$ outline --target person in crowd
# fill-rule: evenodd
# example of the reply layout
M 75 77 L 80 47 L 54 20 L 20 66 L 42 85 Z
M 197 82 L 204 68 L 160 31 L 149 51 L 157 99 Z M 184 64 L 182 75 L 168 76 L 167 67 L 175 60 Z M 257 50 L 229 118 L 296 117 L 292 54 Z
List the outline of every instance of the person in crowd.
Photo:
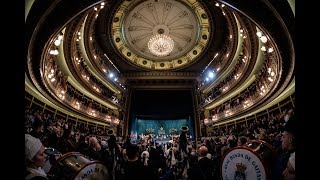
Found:
M 239 138 L 238 136 L 237 145 L 238 146 L 242 146 L 246 144 L 248 140 L 246 137 L 242 136 L 240 136 Z
M 115 174 L 117 170 L 116 167 L 119 166 L 117 160 L 119 159 L 120 149 L 117 143 L 117 140 L 113 130 L 108 130 L 107 134 L 109 137 L 109 139 L 107 141 L 108 149 L 103 153 L 103 157 L 107 167 L 109 171 L 114 173 Z
M 163 154 L 161 155 L 160 149 L 159 144 L 155 143 L 157 144 L 155 146 L 151 146 L 149 147 L 149 151 L 148 166 L 153 169 L 153 172 L 158 176 L 160 176 L 161 175 L 164 168 L 165 162 L 165 161 L 163 158 L 162 160 Z
M 288 161 L 286 168 L 283 172 L 282 174 L 284 178 L 284 180 L 295 180 L 295 152 L 291 154 Z
M 179 137 L 179 151 L 182 152 L 184 157 L 187 157 L 187 155 L 189 152 L 187 147 L 188 145 L 187 135 L 186 135 L 189 130 L 190 129 L 186 126 L 183 126 L 180 128 L 181 132 L 181 133 Z
M 109 150 L 111 152 L 115 151 L 119 151 L 118 147 L 117 146 L 117 142 L 115 134 L 114 136 L 114 132 L 113 130 L 109 130 L 108 132 L 109 138 L 107 141 Z
M 176 144 L 174 144 L 173 147 L 169 148 L 166 153 L 167 154 L 166 159 L 166 164 L 168 169 L 173 167 L 177 162 L 180 156 L 178 151 L 177 148 L 178 145 Z
M 258 133 L 257 139 L 264 141 L 270 144 L 271 143 L 269 138 L 266 132 L 266 129 L 263 127 L 259 127 L 258 129 L 259 131 L 259 135 Z
M 44 132 L 43 131 L 44 125 L 42 120 L 36 116 L 34 119 L 33 123 L 32 124 L 32 129 L 30 133 L 31 136 L 32 134 L 32 136 L 41 140 L 43 140 L 44 136 Z
M 199 151 L 198 149 L 199 153 L 198 161 L 201 171 L 202 169 L 202 172 L 206 178 L 207 179 L 213 179 L 213 175 L 214 169 L 213 171 L 214 164 L 213 166 L 213 161 L 207 157 L 208 152 L 208 148 L 206 146 L 202 145 L 201 147 L 200 145 Z
M 282 146 L 281 136 L 282 137 L 281 131 L 280 133 L 276 133 L 272 136 L 274 136 L 271 142 L 271 143 L 277 154 L 281 154 L 283 151 Z
M 282 144 L 283 153 L 279 155 L 276 161 L 275 168 L 276 169 L 273 169 L 271 177 L 271 180 L 281 180 L 283 179 L 283 175 L 282 174 L 286 167 L 289 159 L 290 155 L 295 152 L 296 146 L 296 121 L 295 117 L 291 117 L 286 124 L 281 138 Z
M 150 167 L 146 166 L 145 167 L 141 161 L 139 161 L 139 148 L 138 146 L 134 144 L 131 144 L 127 146 L 126 151 L 127 160 L 124 165 L 124 175 L 123 173 L 124 180 L 129 180 L 133 178 L 141 180 L 156 180 L 157 178 Z
M 213 179 L 220 179 L 221 170 L 219 169 L 221 169 L 220 164 L 221 164 L 223 159 L 222 159 L 223 157 L 221 153 L 223 153 L 222 146 L 218 144 L 216 144 L 215 152 L 217 152 L 213 155 L 213 159 L 212 157 L 214 167 L 213 168 L 214 172 L 213 170 Z
M 141 162 L 142 162 L 144 166 L 148 166 L 149 164 L 148 165 L 149 159 L 149 152 L 146 150 L 142 152 L 141 157 Z
M 206 178 L 200 167 L 198 160 L 198 152 L 197 152 L 190 154 L 190 160 L 189 158 L 190 166 L 188 170 L 188 179 L 193 180 L 191 179 L 195 179 L 202 180 Z
M 59 139 L 60 139 L 62 130 L 61 127 L 60 123 L 56 123 L 53 127 L 52 125 L 52 130 L 48 135 L 48 147 L 56 148 L 58 147 Z
M 89 147 L 88 142 L 90 137 L 88 136 L 83 135 L 85 134 L 80 134 L 80 137 L 78 142 L 76 146 L 76 151 L 81 153 L 82 154 L 86 154 L 86 151 L 87 153 Z M 87 141 L 86 139 L 87 137 Z
M 221 156 L 224 156 L 230 149 L 230 147 L 226 146 L 222 146 L 221 149 Z
M 221 163 L 225 155 L 232 147 L 245 145 L 247 141 L 257 138 L 268 142 L 273 146 L 276 151 L 276 156 L 277 161 L 271 160 L 272 165 L 270 170 L 268 167 L 268 176 L 270 180 L 295 179 L 295 134 L 294 116 L 289 116 L 285 124 L 284 115 L 274 114 L 270 114 L 269 118 L 263 117 L 249 123 L 243 129 L 231 126 L 220 127 L 209 136 L 201 138 L 197 137 L 197 141 L 194 141 L 186 135 L 188 128 L 184 127 L 180 136 L 162 144 L 152 140 L 149 135 L 138 141 L 131 141 L 130 136 L 126 136 L 123 142 L 110 131 L 112 134 L 104 132 L 102 135 L 99 131 L 91 131 L 92 127 L 88 127 L 80 126 L 83 124 L 72 125 L 71 121 L 67 124 L 63 120 L 54 120 L 51 126 L 47 127 L 50 131 L 43 132 L 48 141 L 42 141 L 37 131 L 42 129 L 41 124 L 36 118 L 42 118 L 35 114 L 29 121 L 28 127 L 32 125 L 33 131 L 26 132 L 39 139 L 43 146 L 47 147 L 44 153 L 51 147 L 64 152 L 76 151 L 87 156 L 91 160 L 101 160 L 107 167 L 112 179 L 122 180 L 136 177 L 144 179 L 159 179 L 163 180 L 184 179 L 215 179 L 221 179 Z M 26 176 L 30 174 L 37 175 L 36 178 L 28 176 L 29 179 L 37 179 L 50 178 L 51 174 L 44 175 L 47 171 L 46 165 L 42 166 L 38 165 L 35 169 L 39 170 L 41 174 L 32 172 L 32 170 L 26 171 Z M 77 148 L 68 148 L 68 140 L 73 140 Z M 207 170 L 211 165 L 206 165 L 211 158 L 213 166 L 212 170 Z M 142 161 L 144 152 L 149 152 L 149 157 L 145 156 L 146 161 Z M 81 132 L 75 140 L 74 136 L 75 132 Z M 187 170 L 187 176 L 182 175 L 185 169 Z M 138 151 L 134 150 L 133 146 L 138 146 Z M 32 164 L 32 159 L 26 164 Z M 127 147 L 130 151 L 127 155 Z M 45 119 L 41 122 L 45 124 Z M 45 172 L 41 173 L 41 168 Z
M 101 147 L 96 137 L 95 138 L 94 136 L 89 139 L 89 145 L 88 150 L 86 155 L 90 157 L 90 159 L 95 160 L 101 161 L 102 159 L 102 155 L 100 149 L 101 151 Z
M 74 132 L 70 129 L 65 129 L 61 138 L 59 139 L 58 144 L 57 150 L 58 148 L 59 150 L 59 151 L 63 153 L 63 154 L 68 152 L 72 152 L 76 151 L 77 145 L 74 138 Z
M 47 159 L 47 155 L 45 153 L 45 147 L 44 147 L 39 139 L 34 137 L 29 134 L 25 134 L 25 162 L 26 166 L 25 175 L 25 180 L 48 180 L 48 179 L 47 175 L 43 169 L 44 166 Z
M 181 132 L 178 141 L 178 157 L 175 159 L 177 163 L 176 162 L 177 167 L 175 172 L 174 173 L 177 179 L 178 178 L 186 179 L 188 175 L 189 161 L 189 147 L 188 149 L 189 143 L 187 137 L 187 133 L 189 130 L 189 128 L 187 126 L 183 126 L 180 128 Z
M 283 118 L 284 118 L 285 123 L 287 123 L 290 118 L 294 115 L 294 113 L 293 109 L 292 109 L 288 110 L 288 111 Z
M 130 143 L 131 145 L 131 140 L 130 135 L 127 135 L 124 143 L 123 146 L 124 150 Z

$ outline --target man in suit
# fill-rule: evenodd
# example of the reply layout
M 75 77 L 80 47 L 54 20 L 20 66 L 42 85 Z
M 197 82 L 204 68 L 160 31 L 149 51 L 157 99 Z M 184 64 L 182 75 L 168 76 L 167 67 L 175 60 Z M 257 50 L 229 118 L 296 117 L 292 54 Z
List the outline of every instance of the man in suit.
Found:
M 213 179 L 213 175 L 214 169 L 213 170 L 214 165 L 213 164 L 213 160 L 208 158 L 207 156 L 208 154 L 208 148 L 206 146 L 202 145 L 201 147 L 200 145 L 199 151 L 198 149 L 199 153 L 198 161 L 201 171 L 202 169 L 202 172 L 206 178 L 207 179 Z
M 126 151 L 127 160 L 124 164 L 124 170 L 123 179 L 126 180 L 132 179 L 147 180 L 155 180 L 157 179 L 151 168 L 147 166 L 144 166 L 142 162 L 140 161 L 139 160 L 139 148 L 138 146 L 134 144 L 131 144 L 127 146 Z

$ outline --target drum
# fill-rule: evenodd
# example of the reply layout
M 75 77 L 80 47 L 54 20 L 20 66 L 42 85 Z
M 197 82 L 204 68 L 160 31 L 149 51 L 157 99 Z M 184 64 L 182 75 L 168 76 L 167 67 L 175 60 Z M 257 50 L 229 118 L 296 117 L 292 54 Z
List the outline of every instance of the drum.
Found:
M 105 165 L 101 162 L 95 160 L 91 161 L 86 157 L 78 152 L 69 152 L 60 157 L 57 161 L 52 167 L 49 172 L 48 175 L 52 180 L 107 180 L 111 177 Z
M 57 150 L 53 148 L 49 147 L 47 149 L 46 147 L 44 152 L 47 156 L 46 162 L 43 168 L 43 170 L 47 173 L 49 172 L 53 164 L 55 164 L 58 158 L 60 158 L 62 155 L 62 153 L 61 153 Z
M 260 140 L 250 140 L 243 146 L 238 146 L 229 150 L 224 156 L 221 166 L 221 173 L 222 179 L 227 180 L 247 180 L 255 179 L 258 180 L 267 180 L 270 176 L 270 171 L 275 163 L 276 153 L 272 146 L 264 141 Z

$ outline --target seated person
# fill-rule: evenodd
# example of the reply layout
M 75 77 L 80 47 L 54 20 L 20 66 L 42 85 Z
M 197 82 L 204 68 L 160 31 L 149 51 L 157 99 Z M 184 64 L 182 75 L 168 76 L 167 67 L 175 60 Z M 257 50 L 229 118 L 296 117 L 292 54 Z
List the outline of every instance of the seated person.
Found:
M 26 167 L 25 176 L 25 180 L 48 180 L 47 175 L 43 169 L 44 168 L 47 157 L 45 153 L 45 148 L 42 144 L 40 140 L 34 137 L 29 134 L 25 134 L 25 161 Z

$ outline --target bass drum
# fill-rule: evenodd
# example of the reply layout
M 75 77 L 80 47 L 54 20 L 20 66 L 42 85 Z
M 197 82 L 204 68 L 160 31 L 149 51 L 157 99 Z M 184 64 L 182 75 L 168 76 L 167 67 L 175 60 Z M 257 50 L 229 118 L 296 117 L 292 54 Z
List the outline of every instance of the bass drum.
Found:
M 48 174 L 48 177 L 52 180 L 108 180 L 110 179 L 110 175 L 105 165 L 101 162 L 95 160 L 91 161 L 86 157 L 78 152 L 69 152 L 60 157 L 54 165 L 53 165 Z
M 264 141 L 260 140 L 251 140 L 243 146 L 239 146 L 231 149 L 224 155 L 223 160 L 221 166 L 221 175 L 223 180 L 231 179 L 236 180 L 249 180 L 254 179 L 267 180 L 270 176 L 270 171 L 275 163 L 276 153 L 273 147 L 269 144 Z

